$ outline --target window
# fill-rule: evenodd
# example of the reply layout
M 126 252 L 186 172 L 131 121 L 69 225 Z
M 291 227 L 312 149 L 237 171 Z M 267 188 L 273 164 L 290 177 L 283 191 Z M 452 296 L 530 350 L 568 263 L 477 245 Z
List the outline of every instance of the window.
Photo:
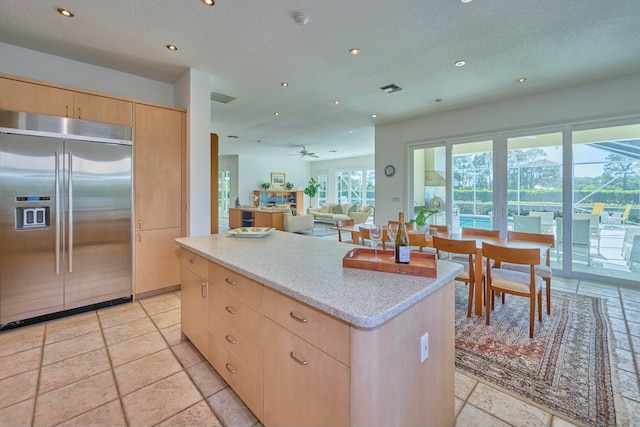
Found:
M 347 171 L 341 171 L 337 173 L 337 199 L 338 203 L 349 203 L 361 205 L 364 204 L 369 204 L 373 205 L 375 201 L 375 170 L 349 170 Z
M 325 174 L 319 174 L 317 177 L 317 183 L 319 184 L 318 191 L 318 201 L 319 205 L 317 206 L 321 206 L 327 202 L 327 175 Z

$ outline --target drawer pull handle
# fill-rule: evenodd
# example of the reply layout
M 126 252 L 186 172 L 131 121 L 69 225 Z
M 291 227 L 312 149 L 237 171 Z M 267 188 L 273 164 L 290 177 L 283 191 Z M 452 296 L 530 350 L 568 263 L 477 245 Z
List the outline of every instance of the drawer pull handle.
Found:
M 303 323 L 307 323 L 308 321 L 309 320 L 305 317 L 299 315 L 293 311 L 291 311 L 290 314 L 291 317 Z
M 225 310 L 232 314 L 236 314 L 236 312 L 237 312 L 235 308 L 231 306 L 227 306 L 226 305 Z
M 290 357 L 300 364 L 305 366 L 308 365 L 308 361 L 300 358 L 292 351 L 290 353 Z
M 236 344 L 236 340 L 233 336 L 229 335 L 227 335 L 226 334 L 225 339 L 232 344 Z
M 190 257 L 189 262 L 193 264 L 197 264 L 197 260 L 192 258 L 191 259 Z
M 201 296 L 202 298 L 206 298 L 206 293 L 208 282 L 202 282 L 201 289 Z
M 232 364 L 228 363 L 225 366 L 227 370 L 233 374 L 237 373 L 237 370 Z
M 236 282 L 232 280 L 228 279 L 230 278 L 225 278 L 225 282 L 226 282 L 232 285 L 236 285 Z

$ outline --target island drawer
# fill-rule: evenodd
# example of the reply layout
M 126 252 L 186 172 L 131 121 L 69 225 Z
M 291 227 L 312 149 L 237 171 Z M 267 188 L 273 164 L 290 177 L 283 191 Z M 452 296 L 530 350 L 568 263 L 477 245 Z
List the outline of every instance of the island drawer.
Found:
M 208 263 L 209 263 L 207 259 L 188 250 L 182 249 L 181 254 L 181 265 L 202 278 L 207 279 L 208 275 Z
M 250 370 L 252 374 L 258 377 L 262 377 L 263 366 L 262 357 L 262 348 L 258 346 L 249 339 L 240 331 L 219 317 L 215 313 L 209 312 L 208 327 L 209 335 L 214 337 L 222 347 L 233 355 L 244 365 Z
M 252 412 L 261 420 L 263 419 L 263 382 L 262 377 L 255 377 L 241 361 L 228 351 L 209 333 L 208 346 L 208 360 L 215 369 L 231 387 Z
M 240 274 L 212 262 L 209 267 L 209 274 L 210 282 L 222 290 L 226 292 L 235 298 L 241 301 L 258 312 L 262 312 L 262 285 Z
M 326 314 L 314 308 L 271 289 L 264 287 L 264 315 L 341 362 L 350 367 L 350 326 L 346 322 Z
M 214 313 L 220 318 L 227 322 L 245 335 L 254 343 L 262 348 L 262 314 L 257 312 L 239 300 L 231 296 L 217 287 L 212 285 L 209 290 L 209 297 L 208 301 L 210 313 Z

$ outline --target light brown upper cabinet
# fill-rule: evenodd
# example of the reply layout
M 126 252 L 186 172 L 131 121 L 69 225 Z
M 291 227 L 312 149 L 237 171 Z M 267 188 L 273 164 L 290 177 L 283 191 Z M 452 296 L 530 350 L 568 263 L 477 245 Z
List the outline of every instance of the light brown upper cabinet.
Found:
M 0 109 L 14 111 L 71 118 L 127 126 L 133 126 L 133 102 L 85 93 L 28 82 L 4 78 L 0 78 Z

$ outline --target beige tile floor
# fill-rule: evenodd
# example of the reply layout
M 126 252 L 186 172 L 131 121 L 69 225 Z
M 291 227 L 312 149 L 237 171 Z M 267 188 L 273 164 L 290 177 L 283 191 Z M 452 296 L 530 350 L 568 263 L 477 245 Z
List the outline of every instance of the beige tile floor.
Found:
M 181 341 L 180 324 L 180 292 L 171 292 L 133 303 L 103 309 L 6 332 L 0 333 L 0 426 L 180 426 L 184 425 L 249 427 L 260 424 L 233 392 L 188 341 Z M 555 279 L 554 288 L 607 298 L 618 347 L 620 386 L 630 417 L 629 425 L 640 425 L 640 396 L 638 380 L 640 357 L 640 292 L 581 281 Z M 457 371 L 456 376 L 456 426 L 569 426 L 573 424 Z

